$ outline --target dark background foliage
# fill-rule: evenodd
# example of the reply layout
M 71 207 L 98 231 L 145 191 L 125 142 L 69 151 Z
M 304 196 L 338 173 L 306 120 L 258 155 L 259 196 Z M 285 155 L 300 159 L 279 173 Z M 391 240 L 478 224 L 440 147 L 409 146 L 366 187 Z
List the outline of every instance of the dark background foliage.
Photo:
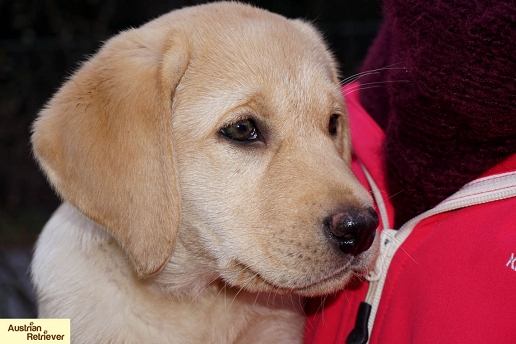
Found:
M 32 245 L 45 222 L 60 203 L 33 160 L 29 146 L 30 127 L 39 110 L 78 65 L 97 50 L 104 40 L 121 30 L 138 26 L 170 10 L 206 2 L 191 0 L 105 0 L 0 0 L 0 317 L 21 316 L 33 316 L 35 312 L 31 290 L 27 277 L 27 269 Z M 322 31 L 340 63 L 343 77 L 355 73 L 380 25 L 380 0 L 254 0 L 249 3 L 292 18 L 303 18 L 311 21 Z M 13 302 L 22 312 L 12 311 Z

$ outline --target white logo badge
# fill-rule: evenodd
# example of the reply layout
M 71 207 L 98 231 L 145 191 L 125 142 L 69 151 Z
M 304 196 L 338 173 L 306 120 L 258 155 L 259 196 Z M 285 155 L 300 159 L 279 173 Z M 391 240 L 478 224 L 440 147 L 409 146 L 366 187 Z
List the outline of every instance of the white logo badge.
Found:
M 512 270 L 516 271 L 516 257 L 514 253 L 511 253 L 511 256 L 509 260 L 506 264 L 506 266 L 511 268 Z

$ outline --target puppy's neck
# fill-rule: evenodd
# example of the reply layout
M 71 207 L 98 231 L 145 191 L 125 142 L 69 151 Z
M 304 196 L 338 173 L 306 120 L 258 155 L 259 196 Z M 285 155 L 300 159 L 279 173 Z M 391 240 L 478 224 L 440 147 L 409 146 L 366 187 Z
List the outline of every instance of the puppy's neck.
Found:
M 215 268 L 209 260 L 202 256 L 198 256 L 192 259 L 192 255 L 196 252 L 190 252 L 179 239 L 173 254 L 165 265 L 162 271 L 152 277 L 153 281 L 165 291 L 172 295 L 180 297 L 196 297 L 204 291 L 209 289 L 218 288 L 221 282 Z

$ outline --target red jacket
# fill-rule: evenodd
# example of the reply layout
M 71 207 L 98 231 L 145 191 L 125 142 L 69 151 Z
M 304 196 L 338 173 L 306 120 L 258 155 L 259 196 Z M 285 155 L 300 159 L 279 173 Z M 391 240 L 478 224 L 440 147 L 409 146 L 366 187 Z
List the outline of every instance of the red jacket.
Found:
M 322 306 L 319 300 L 312 300 L 309 304 L 305 343 L 344 343 L 355 324 L 359 304 L 367 298 L 372 307 L 368 323 L 369 343 L 414 343 L 418 344 L 455 343 L 516 343 L 516 154 L 464 187 L 434 208 L 409 221 L 398 230 L 389 229 L 393 221 L 393 209 L 387 197 L 380 150 L 385 134 L 361 106 L 352 85 L 345 88 L 355 155 L 353 168 L 361 182 L 373 193 L 382 222 L 381 253 L 375 269 L 363 284 L 345 289 L 334 297 L 325 299 Z

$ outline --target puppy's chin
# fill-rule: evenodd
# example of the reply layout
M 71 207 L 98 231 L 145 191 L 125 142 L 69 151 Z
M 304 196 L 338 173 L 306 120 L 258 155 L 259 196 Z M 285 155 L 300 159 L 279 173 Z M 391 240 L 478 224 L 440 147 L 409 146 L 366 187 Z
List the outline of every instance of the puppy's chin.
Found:
M 335 293 L 344 288 L 352 281 L 360 280 L 364 280 L 363 276 L 373 269 L 378 249 L 377 245 L 373 245 L 371 249 L 358 256 L 351 259 L 349 263 L 344 265 L 339 269 L 322 274 L 320 272 L 316 273 L 317 277 L 310 275 L 306 275 L 290 279 L 280 278 L 277 280 L 268 279 L 251 267 L 235 260 L 227 266 L 221 274 L 222 279 L 228 284 L 234 287 L 251 292 L 270 292 L 278 294 L 295 294 L 310 297 L 325 295 Z

